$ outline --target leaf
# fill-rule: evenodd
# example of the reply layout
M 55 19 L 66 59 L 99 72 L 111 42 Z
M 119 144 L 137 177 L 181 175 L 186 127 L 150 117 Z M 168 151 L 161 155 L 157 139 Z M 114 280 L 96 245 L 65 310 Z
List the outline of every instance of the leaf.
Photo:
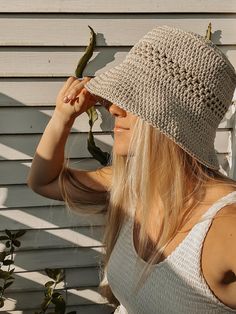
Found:
M 11 281 L 4 284 L 4 289 L 8 288 L 10 286 L 15 282 L 13 281 Z
M 13 236 L 11 232 L 9 231 L 11 230 L 5 229 L 5 233 L 7 234 L 10 239 L 12 239 L 12 235 Z
M 87 146 L 88 150 L 94 158 L 100 162 L 103 166 L 106 166 L 110 158 L 110 154 L 107 152 L 103 152 L 100 148 L 95 145 L 94 136 L 93 138 L 93 134 L 90 130 L 89 135 L 87 142 Z
M 3 261 L 3 265 L 10 265 L 14 263 L 14 261 L 9 259 Z
M 11 245 L 11 241 L 8 240 L 6 243 L 6 247 L 9 248 Z
M 3 262 L 6 256 L 6 252 L 4 251 L 2 252 L 0 252 L 0 262 Z
M 3 298 L 0 297 L 0 308 L 4 306 L 4 302 Z
M 57 275 L 56 282 L 57 284 L 63 281 L 65 278 L 64 270 L 62 269 L 60 273 Z
M 52 296 L 54 298 L 61 296 L 61 293 L 57 292 L 54 292 Z
M 41 309 L 45 311 L 51 302 L 51 297 L 46 297 L 42 303 L 41 304 Z
M 4 271 L 0 269 L 0 279 L 2 279 L 7 280 L 9 277 L 9 272 L 5 271 Z
M 17 247 L 20 247 L 21 244 L 20 241 L 19 241 L 15 239 L 11 242 Z
M 206 32 L 205 39 L 211 40 L 212 32 L 211 31 L 212 27 L 211 26 L 211 21 L 208 26 L 208 28 Z
M 52 287 L 50 286 L 54 285 L 54 281 L 50 281 L 46 282 L 44 286 L 47 287 Z
M 51 298 L 52 297 L 53 289 L 54 288 L 48 287 L 46 291 L 45 290 L 45 295 L 46 297 L 50 297 Z
M 56 282 L 57 277 L 61 270 L 62 269 L 56 269 L 46 268 L 45 271 L 47 273 L 48 277 L 49 277 L 55 280 Z
M 15 234 L 15 238 L 18 238 L 22 236 L 26 233 L 26 230 L 20 230 Z
M 86 49 L 84 54 L 80 59 L 78 63 L 77 67 L 75 71 L 75 76 L 78 78 L 82 78 L 82 74 L 86 66 L 88 61 L 92 56 L 94 48 L 96 44 L 96 35 L 93 29 L 88 24 L 88 26 L 90 29 L 91 36 L 90 39 L 89 44 Z
M 7 240 L 10 239 L 6 236 L 0 236 L 0 240 Z
M 89 119 L 89 123 L 91 130 L 95 122 L 98 118 L 98 116 L 97 112 L 95 108 L 95 106 L 90 107 L 88 110 L 86 110 L 87 115 L 88 113 Z
M 52 299 L 52 303 L 55 304 L 55 312 L 58 314 L 64 314 L 65 312 L 66 306 L 63 296 L 59 294 L 59 295 Z

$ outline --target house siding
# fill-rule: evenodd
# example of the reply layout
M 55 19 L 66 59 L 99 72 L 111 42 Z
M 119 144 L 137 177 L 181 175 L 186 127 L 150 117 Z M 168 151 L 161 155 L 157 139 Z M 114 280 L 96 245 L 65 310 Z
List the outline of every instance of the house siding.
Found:
M 210 21 L 213 33 L 212 39 L 228 57 L 236 68 L 236 38 L 234 30 L 236 29 L 236 1 L 208 1 L 183 0 L 179 1 L 149 0 L 120 1 L 90 0 L 82 1 L 68 0 L 38 1 L 16 0 L 8 1 L 2 0 L 0 4 L 0 26 L 1 30 L 0 39 L 0 139 L 0 235 L 4 235 L 4 229 L 14 230 L 27 229 L 27 233 L 21 238 L 22 244 L 15 254 L 15 283 L 7 289 L 9 298 L 0 312 L 16 314 L 26 314 L 38 310 L 43 299 L 44 284 L 48 279 L 43 268 L 65 268 L 65 279 L 58 287 L 65 297 L 68 311 L 75 310 L 79 313 L 88 314 L 111 313 L 111 309 L 98 292 L 99 274 L 99 262 L 102 256 L 102 245 L 101 241 L 104 228 L 104 218 L 101 214 L 88 217 L 68 211 L 62 202 L 54 201 L 37 195 L 27 187 L 26 179 L 36 147 L 53 111 L 57 94 L 68 76 L 74 75 L 74 71 L 89 42 L 90 35 L 89 24 L 97 34 L 97 41 L 95 51 L 82 76 L 99 74 L 119 64 L 134 44 L 153 27 L 166 24 L 178 27 L 204 35 Z M 216 134 L 215 145 L 222 171 L 236 180 L 236 173 L 234 161 L 236 155 L 235 134 L 235 104 L 233 104 L 219 126 Z M 88 152 L 86 143 L 89 129 L 88 117 L 85 112 L 76 120 L 68 140 L 66 150 L 72 165 L 82 169 L 95 169 L 101 166 Z M 96 143 L 102 150 L 111 152 L 113 141 L 113 120 L 103 107 L 97 105 L 99 117 L 93 128 Z

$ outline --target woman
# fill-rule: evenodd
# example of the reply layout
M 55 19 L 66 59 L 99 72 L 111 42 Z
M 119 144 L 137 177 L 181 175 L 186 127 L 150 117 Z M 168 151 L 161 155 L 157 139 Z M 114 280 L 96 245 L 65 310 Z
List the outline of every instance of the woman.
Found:
M 224 54 L 210 41 L 195 33 L 164 25 L 152 29 L 133 46 L 121 64 L 92 79 L 87 77 L 80 81 L 71 76 L 59 92 L 54 113 L 40 141 L 32 165 L 28 182 L 29 186 L 38 193 L 50 198 L 64 200 L 81 212 L 87 211 L 81 205 L 88 203 L 104 203 L 107 221 L 104 236 L 105 251 L 103 280 L 99 291 L 117 308 L 115 313 L 149 314 L 156 313 L 236 313 L 236 182 L 221 173 L 214 145 L 217 127 L 230 106 L 236 84 L 236 72 Z M 70 168 L 64 161 L 64 147 L 74 121 L 84 111 L 99 100 L 115 118 L 114 141 L 111 164 L 96 171 L 83 171 Z

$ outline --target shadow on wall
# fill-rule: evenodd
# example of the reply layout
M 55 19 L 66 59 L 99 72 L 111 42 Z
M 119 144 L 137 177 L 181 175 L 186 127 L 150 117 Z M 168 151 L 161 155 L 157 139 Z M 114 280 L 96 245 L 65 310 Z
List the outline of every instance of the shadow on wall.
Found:
M 26 233 L 21 239 L 21 247 L 16 250 L 15 263 L 14 284 L 5 291 L 8 298 L 3 309 L 6 313 L 18 309 L 26 313 L 39 308 L 43 298 L 44 285 L 49 279 L 44 272 L 44 268 L 64 268 L 66 272 L 65 280 L 58 288 L 64 291 L 65 300 L 70 307 L 74 305 L 81 305 L 84 313 L 95 313 L 101 307 L 101 313 L 111 313 L 111 309 L 105 306 L 96 289 L 99 282 L 99 265 L 102 255 L 101 241 L 103 232 L 104 219 L 103 215 L 94 215 L 90 217 L 84 217 L 65 208 L 62 202 L 54 201 L 36 194 L 27 187 L 26 179 L 34 152 L 43 131 L 53 111 L 53 105 L 43 106 L 28 106 L 4 94 L 0 94 L 1 113 L 0 118 L 0 170 L 1 174 L 0 181 L 1 186 L 0 193 L 0 235 L 4 234 L 5 229 L 13 230 L 27 229 Z M 87 149 L 87 133 L 89 129 L 88 118 L 86 113 L 77 118 L 68 141 L 67 150 L 73 167 L 90 170 L 101 166 L 97 161 L 93 159 Z M 112 148 L 113 136 L 112 132 L 113 122 L 109 113 L 103 107 L 97 106 L 99 117 L 93 128 L 97 145 L 102 149 L 110 152 Z M 58 86 L 62 84 L 61 80 L 53 79 Z M 6 247 L 1 243 L 1 252 Z M 96 305 L 93 309 L 92 305 Z

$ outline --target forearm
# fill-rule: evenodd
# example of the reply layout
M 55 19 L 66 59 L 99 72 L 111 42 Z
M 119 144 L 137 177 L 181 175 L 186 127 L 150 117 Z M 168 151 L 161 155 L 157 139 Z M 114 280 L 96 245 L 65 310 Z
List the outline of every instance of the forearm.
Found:
M 72 126 L 73 122 L 64 121 L 60 116 L 60 112 L 55 111 L 46 128 L 37 147 L 35 155 L 33 159 L 31 168 L 29 173 L 28 180 L 28 185 L 33 188 L 47 185 L 56 179 L 59 175 L 63 166 L 64 160 L 64 155 L 65 145 Z

